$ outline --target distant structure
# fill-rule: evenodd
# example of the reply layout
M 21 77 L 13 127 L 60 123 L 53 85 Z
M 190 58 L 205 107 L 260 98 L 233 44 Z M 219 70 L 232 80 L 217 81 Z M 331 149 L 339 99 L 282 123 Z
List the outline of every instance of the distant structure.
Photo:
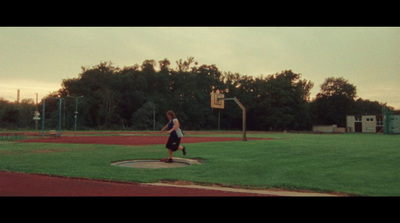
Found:
M 318 133 L 345 133 L 345 128 L 339 127 L 338 126 L 334 124 L 335 125 L 314 125 L 312 129 L 313 132 Z
M 384 124 L 382 115 L 349 115 L 347 116 L 346 117 L 346 126 L 347 132 L 372 133 L 379 133 L 383 131 Z
M 20 99 L 20 89 L 18 89 L 17 92 L 17 103 L 19 103 Z
M 385 114 L 384 116 L 380 115 L 350 115 L 346 116 L 346 128 L 347 132 L 371 133 L 400 134 L 400 115 Z

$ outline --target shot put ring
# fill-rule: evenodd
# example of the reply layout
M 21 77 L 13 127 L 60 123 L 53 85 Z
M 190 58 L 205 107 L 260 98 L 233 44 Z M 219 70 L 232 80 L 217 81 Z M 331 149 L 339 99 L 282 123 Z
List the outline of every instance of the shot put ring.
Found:
M 195 164 L 200 164 L 199 160 L 194 159 L 174 158 L 172 163 L 161 162 L 160 160 L 150 159 L 127 160 L 112 162 L 111 165 L 116 166 L 122 167 L 139 168 L 150 168 L 154 169 L 159 168 L 172 168 L 183 167 Z

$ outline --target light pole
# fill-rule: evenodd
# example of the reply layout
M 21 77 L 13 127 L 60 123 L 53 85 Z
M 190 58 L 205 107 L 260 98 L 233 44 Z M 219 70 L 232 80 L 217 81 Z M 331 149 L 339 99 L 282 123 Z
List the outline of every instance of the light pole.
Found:
M 72 96 L 67 95 L 69 96 L 66 97 L 74 98 L 76 99 L 76 103 L 75 116 L 74 115 L 75 120 L 74 127 L 74 131 L 76 131 L 77 120 L 78 110 L 77 112 L 78 100 L 79 98 L 83 98 L 84 97 L 83 95 L 81 96 L 76 97 Z

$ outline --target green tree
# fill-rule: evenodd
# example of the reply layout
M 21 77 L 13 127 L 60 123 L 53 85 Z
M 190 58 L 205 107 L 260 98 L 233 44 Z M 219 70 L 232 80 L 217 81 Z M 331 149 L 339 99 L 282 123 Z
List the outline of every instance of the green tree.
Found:
M 330 78 L 325 79 L 324 83 L 321 86 L 321 91 L 319 95 L 329 96 L 327 97 L 336 96 L 342 96 L 348 99 L 352 99 L 353 101 L 356 96 L 356 87 L 352 84 L 351 84 L 346 80 L 342 77 L 337 78 L 333 77 L 328 77 Z
M 376 101 L 365 100 L 361 98 L 360 98 L 356 100 L 354 104 L 354 108 L 352 112 L 352 114 L 357 115 L 378 115 L 382 114 L 382 108 L 383 104 Z
M 153 128 L 153 112 L 155 109 L 155 105 L 152 101 L 148 101 L 140 108 L 135 112 L 132 115 L 132 129 L 137 130 L 152 130 Z
M 312 82 L 304 80 L 301 80 L 301 74 L 297 74 L 288 69 L 278 74 L 270 75 L 267 79 L 267 97 L 269 101 L 269 107 L 267 109 L 267 122 L 270 127 L 275 130 L 296 129 L 296 130 L 308 128 L 310 120 L 308 116 L 307 107 L 307 99 L 313 86 Z
M 354 109 L 353 109 L 355 102 L 354 100 L 356 96 L 356 87 L 350 83 L 342 77 L 338 78 L 331 77 L 326 79 L 321 86 L 321 91 L 317 96 L 312 106 L 314 121 L 315 124 L 329 125 L 336 124 L 340 127 L 345 127 L 346 123 L 346 115 L 353 113 Z

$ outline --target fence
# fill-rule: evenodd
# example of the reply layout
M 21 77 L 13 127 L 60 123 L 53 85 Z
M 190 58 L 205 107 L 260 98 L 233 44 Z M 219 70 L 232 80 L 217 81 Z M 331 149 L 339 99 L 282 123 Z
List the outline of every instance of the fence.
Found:
M 25 138 L 25 134 L 23 133 L 0 133 L 0 140 L 16 140 Z

